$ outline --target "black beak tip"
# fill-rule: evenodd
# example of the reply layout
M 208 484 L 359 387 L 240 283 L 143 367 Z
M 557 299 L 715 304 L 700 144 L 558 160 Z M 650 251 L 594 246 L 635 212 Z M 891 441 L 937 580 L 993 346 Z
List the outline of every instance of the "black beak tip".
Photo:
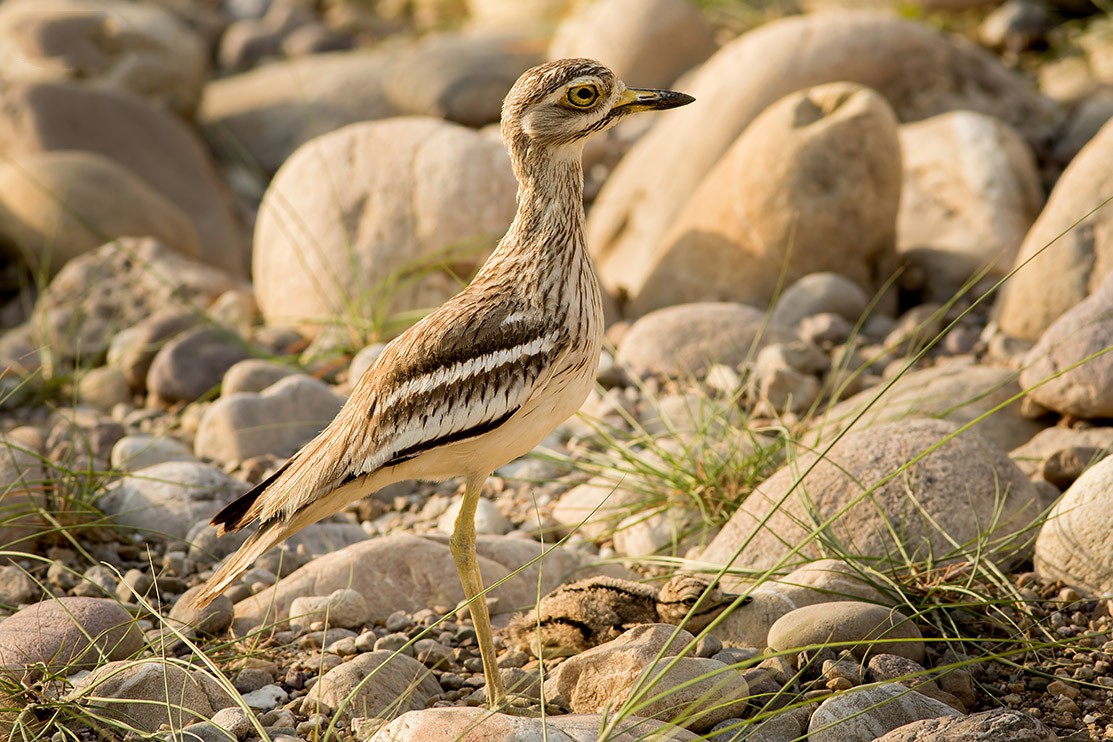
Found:
M 684 93 L 670 91 L 668 95 L 664 96 L 661 101 L 660 109 L 664 110 L 682 107 L 694 102 L 697 99 Z

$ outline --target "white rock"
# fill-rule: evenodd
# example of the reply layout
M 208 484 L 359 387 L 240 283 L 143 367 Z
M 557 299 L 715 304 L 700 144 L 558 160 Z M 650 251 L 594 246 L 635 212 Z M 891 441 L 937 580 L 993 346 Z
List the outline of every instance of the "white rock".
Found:
M 195 461 L 192 451 L 183 443 L 173 438 L 143 434 L 136 434 L 123 437 L 114 444 L 110 456 L 110 463 L 113 468 L 122 471 L 134 471 L 166 462 L 183 461 Z

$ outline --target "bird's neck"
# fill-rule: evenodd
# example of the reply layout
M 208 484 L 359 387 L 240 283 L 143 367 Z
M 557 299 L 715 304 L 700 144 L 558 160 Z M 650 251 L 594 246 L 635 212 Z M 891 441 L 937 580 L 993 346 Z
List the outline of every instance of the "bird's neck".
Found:
M 582 146 L 571 145 L 558 151 L 548 150 L 541 152 L 512 152 L 515 173 L 518 179 L 517 212 L 507 232 L 477 276 L 482 279 L 489 272 L 494 279 L 497 265 L 504 266 L 496 272 L 505 277 L 508 271 L 517 271 L 522 280 L 539 279 L 567 275 L 568 267 L 588 262 L 585 231 L 585 217 L 583 203 L 583 171 L 581 162 Z

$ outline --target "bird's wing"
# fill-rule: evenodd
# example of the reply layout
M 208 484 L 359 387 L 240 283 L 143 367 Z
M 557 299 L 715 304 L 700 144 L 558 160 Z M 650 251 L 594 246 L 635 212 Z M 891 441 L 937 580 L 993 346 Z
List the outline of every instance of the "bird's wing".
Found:
M 214 521 L 235 529 L 257 519 L 287 518 L 342 487 L 386 467 L 395 466 L 441 446 L 475 437 L 498 427 L 516 413 L 545 382 L 563 346 L 560 325 L 537 312 L 517 311 L 497 302 L 467 303 L 468 295 L 461 294 L 462 302 L 446 305 L 391 342 L 355 386 L 353 393 L 333 422 L 292 458 L 276 478 L 249 494 L 254 496 L 236 510 L 236 502 L 228 507 L 235 520 L 218 515 Z

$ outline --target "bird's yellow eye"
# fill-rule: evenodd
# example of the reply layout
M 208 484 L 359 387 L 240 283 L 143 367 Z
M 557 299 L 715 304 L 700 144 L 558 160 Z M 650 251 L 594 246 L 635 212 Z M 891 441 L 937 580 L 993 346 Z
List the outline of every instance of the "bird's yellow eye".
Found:
M 595 85 L 588 84 L 583 84 L 570 87 L 565 99 L 572 105 L 579 108 L 586 108 L 595 104 L 599 97 L 599 92 Z

